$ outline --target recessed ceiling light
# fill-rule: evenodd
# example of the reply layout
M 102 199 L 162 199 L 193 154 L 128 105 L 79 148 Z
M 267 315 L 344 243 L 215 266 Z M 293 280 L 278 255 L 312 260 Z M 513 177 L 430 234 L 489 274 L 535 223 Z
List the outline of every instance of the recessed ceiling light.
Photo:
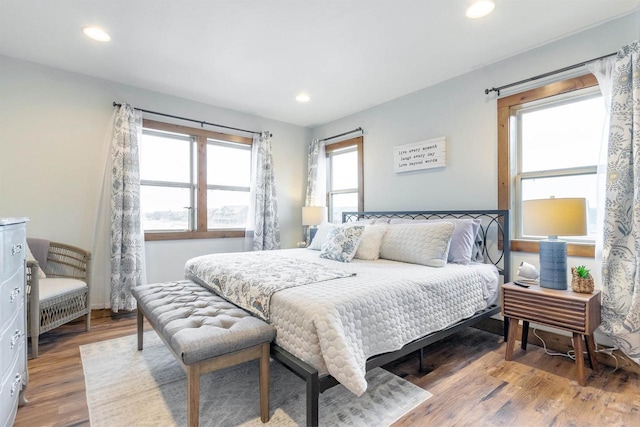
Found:
M 84 27 L 83 30 L 84 34 L 88 37 L 92 39 L 97 41 L 104 42 L 110 41 L 110 36 L 106 32 L 101 29 L 97 27 L 92 27 L 88 26 L 90 27 Z
M 302 94 L 297 95 L 295 99 L 299 102 L 301 103 L 305 103 L 310 101 L 310 96 L 305 93 L 300 93 Z
M 466 11 L 466 17 L 474 19 L 484 17 L 493 11 L 495 7 L 495 4 L 493 0 L 479 0 L 472 3 Z

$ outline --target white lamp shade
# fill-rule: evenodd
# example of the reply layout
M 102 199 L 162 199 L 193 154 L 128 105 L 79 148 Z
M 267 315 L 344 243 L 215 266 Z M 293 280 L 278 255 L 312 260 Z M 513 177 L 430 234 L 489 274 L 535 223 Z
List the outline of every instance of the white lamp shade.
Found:
M 523 233 L 527 235 L 542 236 L 579 236 L 586 235 L 586 199 L 582 198 L 552 198 L 548 199 L 540 199 L 523 201 L 522 211 L 523 219 Z
M 326 207 L 313 206 L 309 207 L 302 207 L 302 225 L 309 226 L 318 225 L 324 222 L 326 215 Z

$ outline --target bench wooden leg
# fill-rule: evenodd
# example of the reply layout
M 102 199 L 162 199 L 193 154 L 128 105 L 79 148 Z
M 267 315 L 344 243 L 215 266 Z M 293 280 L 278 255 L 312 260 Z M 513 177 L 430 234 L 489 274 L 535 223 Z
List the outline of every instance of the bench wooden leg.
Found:
M 198 427 L 199 423 L 199 403 L 200 381 L 200 364 L 188 365 L 186 369 L 188 383 L 187 386 L 187 425 L 190 427 Z
M 263 343 L 261 349 L 259 381 L 260 395 L 260 411 L 261 421 L 264 423 L 268 422 L 270 417 L 269 402 L 270 374 L 270 343 Z
M 142 311 L 139 307 L 137 310 L 137 331 L 138 351 L 143 350 L 143 340 L 144 316 Z

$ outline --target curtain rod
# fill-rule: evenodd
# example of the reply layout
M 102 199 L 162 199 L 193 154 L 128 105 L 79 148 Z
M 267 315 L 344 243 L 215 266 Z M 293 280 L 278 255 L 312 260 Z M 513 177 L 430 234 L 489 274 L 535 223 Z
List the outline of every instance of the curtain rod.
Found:
M 320 142 L 325 141 L 332 139 L 338 138 L 352 133 L 359 132 L 363 132 L 363 129 L 360 127 L 356 128 L 356 129 L 349 131 L 336 135 L 322 139 L 319 140 Z
M 576 64 L 552 71 L 539 75 L 526 79 L 513 83 L 501 86 L 497 88 L 493 87 L 490 89 L 485 89 L 483 93 L 488 94 L 491 92 L 497 92 L 498 97 L 501 90 L 525 83 L 537 80 L 546 77 L 564 72 L 573 69 L 580 67 L 592 62 L 609 57 L 617 54 L 617 52 L 589 60 Z
M 262 132 L 248 130 L 227 126 L 193 119 L 162 113 L 143 109 L 135 107 L 132 107 L 136 110 L 147 113 L 176 119 L 198 123 L 203 127 L 206 125 L 228 129 L 249 133 L 256 134 L 261 134 Z M 114 107 L 120 107 L 122 104 L 114 101 L 113 104 Z M 272 133 L 268 135 L 272 138 Z

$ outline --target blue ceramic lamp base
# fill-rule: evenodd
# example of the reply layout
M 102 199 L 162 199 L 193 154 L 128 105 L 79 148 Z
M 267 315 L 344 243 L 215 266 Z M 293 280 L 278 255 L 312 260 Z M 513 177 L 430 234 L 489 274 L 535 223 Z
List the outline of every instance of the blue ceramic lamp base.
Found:
M 312 242 L 318 230 L 318 227 L 316 226 L 310 226 L 309 229 L 309 244 Z
M 566 242 L 559 240 L 542 240 L 539 247 L 540 265 L 540 286 L 546 288 L 563 290 L 567 290 L 567 261 Z

